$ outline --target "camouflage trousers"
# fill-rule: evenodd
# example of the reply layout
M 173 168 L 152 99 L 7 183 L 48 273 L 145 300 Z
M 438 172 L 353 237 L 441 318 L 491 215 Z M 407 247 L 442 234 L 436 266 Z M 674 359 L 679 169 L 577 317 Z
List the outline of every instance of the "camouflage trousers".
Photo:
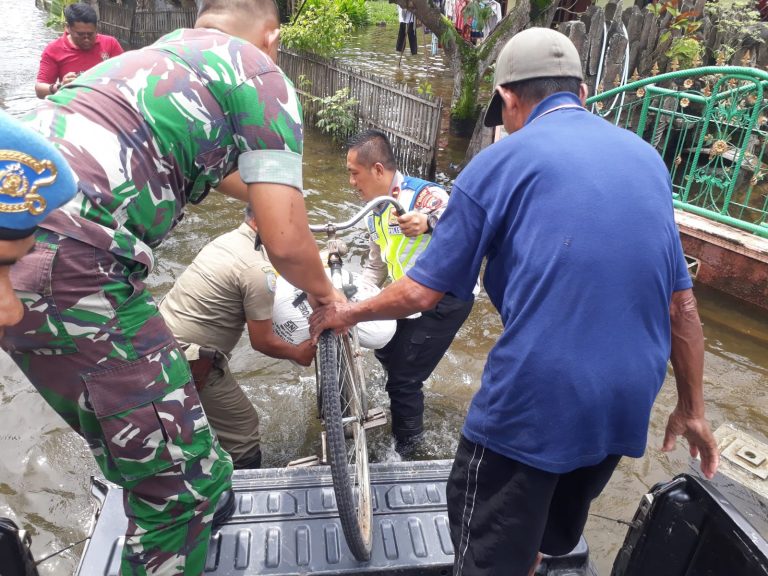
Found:
M 2 345 L 45 399 L 88 444 L 105 478 L 125 488 L 124 506 L 129 522 L 121 564 L 121 575 L 198 575 L 203 572 L 215 503 L 229 486 L 233 463 L 211 432 L 183 353 L 165 324 L 143 281 L 147 273 L 144 267 L 78 241 L 40 229 L 34 251 L 11 268 L 12 283 L 26 309 L 21 324 L 7 331 Z

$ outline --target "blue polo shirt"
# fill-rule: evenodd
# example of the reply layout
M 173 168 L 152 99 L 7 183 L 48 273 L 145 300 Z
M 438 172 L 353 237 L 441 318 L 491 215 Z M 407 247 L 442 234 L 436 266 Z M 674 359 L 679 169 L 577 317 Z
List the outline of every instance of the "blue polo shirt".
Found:
M 634 134 L 580 108 L 576 95 L 558 92 L 541 102 L 532 112 L 525 127 L 478 153 L 456 180 L 449 203 L 426 250 L 407 276 L 430 288 L 468 298 L 485 257 L 484 287 L 503 321 L 503 332 L 488 356 L 479 390 L 473 398 L 462 433 L 469 439 L 510 458 L 549 472 L 562 473 L 597 463 L 611 453 L 639 457 L 645 449 L 651 407 L 664 379 L 670 348 L 669 306 L 672 292 L 692 287 L 674 220 L 671 186 L 667 169 L 656 151 Z

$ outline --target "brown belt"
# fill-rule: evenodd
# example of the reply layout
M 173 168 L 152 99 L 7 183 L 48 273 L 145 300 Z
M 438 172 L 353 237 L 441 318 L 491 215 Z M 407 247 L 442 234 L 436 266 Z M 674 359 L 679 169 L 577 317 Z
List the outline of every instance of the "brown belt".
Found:
M 202 391 L 206 385 L 208 377 L 218 358 L 221 353 L 217 350 L 212 348 L 200 347 L 199 352 L 199 359 L 190 361 L 189 362 L 194 383 L 198 392 Z

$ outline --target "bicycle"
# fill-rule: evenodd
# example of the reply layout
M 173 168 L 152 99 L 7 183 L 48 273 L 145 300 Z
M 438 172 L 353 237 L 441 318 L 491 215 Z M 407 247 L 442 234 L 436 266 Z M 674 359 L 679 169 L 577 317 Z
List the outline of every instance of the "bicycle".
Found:
M 358 561 L 370 560 L 372 541 L 372 499 L 368 466 L 366 426 L 374 416 L 369 416 L 367 391 L 356 327 L 352 327 L 344 334 L 335 334 L 329 330 L 324 331 L 319 338 L 315 365 L 320 417 L 324 424 L 328 458 L 341 525 L 350 550 Z M 336 232 L 351 228 L 372 210 L 386 203 L 391 203 L 399 216 L 406 212 L 393 197 L 383 196 L 371 200 L 352 218 L 339 224 L 310 225 L 313 233 L 325 232 L 327 236 L 328 263 L 334 288 L 345 291 L 342 257 L 347 253 L 346 243 L 336 237 Z

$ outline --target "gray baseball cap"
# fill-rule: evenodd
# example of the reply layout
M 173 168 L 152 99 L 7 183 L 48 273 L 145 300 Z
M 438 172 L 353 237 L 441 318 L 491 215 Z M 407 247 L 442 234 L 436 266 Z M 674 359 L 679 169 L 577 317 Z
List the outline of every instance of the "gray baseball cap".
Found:
M 534 27 L 519 32 L 507 42 L 498 57 L 494 77 L 494 89 L 501 85 L 535 78 L 554 77 L 571 77 L 583 80 L 581 58 L 576 48 L 569 38 L 560 32 L 548 28 Z M 502 124 L 502 100 L 496 89 L 486 111 L 484 122 L 485 126 L 492 127 Z

